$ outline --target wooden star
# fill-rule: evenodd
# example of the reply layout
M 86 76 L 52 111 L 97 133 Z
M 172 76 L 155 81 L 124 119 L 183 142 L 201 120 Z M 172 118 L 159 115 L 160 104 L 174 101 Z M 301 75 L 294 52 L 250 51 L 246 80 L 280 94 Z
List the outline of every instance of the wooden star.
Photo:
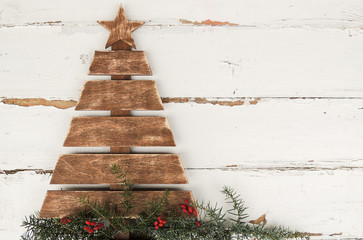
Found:
M 99 21 L 97 22 L 106 28 L 110 31 L 110 34 L 108 40 L 106 44 L 106 48 L 114 44 L 118 41 L 120 40 L 127 44 L 128 45 L 134 47 L 132 48 L 136 48 L 134 40 L 132 37 L 132 32 L 144 24 L 144 22 L 136 21 L 128 21 L 126 17 L 122 6 L 120 6 L 120 8 L 116 17 L 115 20 L 111 21 Z

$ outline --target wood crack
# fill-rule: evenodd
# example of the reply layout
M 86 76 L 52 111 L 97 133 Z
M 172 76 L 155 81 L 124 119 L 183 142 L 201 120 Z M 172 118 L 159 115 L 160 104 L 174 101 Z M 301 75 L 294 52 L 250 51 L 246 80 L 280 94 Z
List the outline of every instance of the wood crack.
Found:
M 135 20 L 133 21 L 144 21 L 145 23 L 144 27 L 158 27 L 162 28 L 169 27 L 207 27 L 230 28 L 245 28 L 252 29 L 250 28 L 263 29 L 303 29 L 307 27 L 311 28 L 320 29 L 342 29 L 340 30 L 352 29 L 361 30 L 363 26 L 358 23 L 355 25 L 351 25 L 343 23 L 336 26 L 313 23 L 309 20 L 305 19 L 301 19 L 301 23 L 297 24 L 291 24 L 287 23 L 285 19 L 276 20 L 275 24 L 263 23 L 258 23 L 244 24 L 234 23 L 227 21 L 217 21 L 209 19 L 201 21 L 193 21 L 186 19 L 181 18 L 179 19 L 166 19 L 171 22 L 152 20 L 153 19 Z M 62 21 L 57 21 L 34 22 L 12 23 L 8 23 L 0 24 L 0 28 L 30 27 L 34 26 L 37 27 L 47 27 L 51 26 L 56 27 L 67 27 L 78 28 L 93 27 L 100 28 L 101 26 L 93 21 Z
M 37 106 L 50 106 L 55 107 L 61 109 L 65 109 L 70 108 L 75 106 L 77 102 L 73 100 L 49 100 L 42 98 L 6 98 L 1 100 L 2 103 L 12 105 L 16 105 L 24 107 Z
M 250 105 L 255 105 L 262 101 L 266 101 L 274 99 L 301 100 L 310 100 L 308 99 L 317 100 L 332 100 L 363 99 L 362 97 L 162 97 L 161 99 L 163 104 L 172 103 L 187 103 L 204 104 L 208 104 L 233 107 L 237 106 Z M 16 105 L 24 107 L 37 106 L 48 106 L 55 107 L 59 109 L 67 109 L 76 106 L 77 101 L 73 100 L 49 100 L 42 98 L 3 98 L 1 101 L 3 104 Z
M 227 21 L 221 22 L 223 21 L 215 21 L 208 19 L 203 21 L 197 22 L 199 21 L 192 21 L 185 19 L 179 19 L 179 23 L 180 22 L 184 24 L 200 25 L 217 26 L 236 26 L 240 25 L 236 23 L 231 23 Z
M 52 174 L 53 172 L 53 170 L 34 169 L 13 169 L 11 170 L 0 170 L 0 174 L 11 175 L 24 172 L 34 172 L 36 174 Z
M 217 167 L 195 168 L 184 168 L 187 170 L 192 170 L 190 171 L 199 170 L 211 170 L 232 171 L 277 171 L 281 172 L 288 171 L 348 171 L 359 170 L 363 170 L 363 167 L 355 166 L 349 166 L 327 167 L 316 167 L 312 166 L 290 167 L 286 166 L 274 167 L 254 167 L 239 165 L 226 165 L 228 166 L 221 167 Z
M 253 167 L 238 165 L 229 165 L 222 167 L 187 167 L 183 169 L 190 171 L 212 170 L 229 171 L 276 171 L 280 172 L 291 171 L 348 171 L 363 170 L 363 167 L 355 166 L 348 166 L 326 167 L 315 167 L 311 166 L 301 167 L 289 167 L 285 166 L 275 167 Z M 9 170 L 0 170 L 0 174 L 10 175 L 25 172 L 33 172 L 37 174 L 52 174 L 55 170 L 33 169 L 13 169 Z

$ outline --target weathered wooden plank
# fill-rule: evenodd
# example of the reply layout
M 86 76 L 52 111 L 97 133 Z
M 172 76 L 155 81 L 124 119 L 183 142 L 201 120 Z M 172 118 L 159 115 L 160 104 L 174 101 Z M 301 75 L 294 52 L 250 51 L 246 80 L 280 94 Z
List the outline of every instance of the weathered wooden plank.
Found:
M 251 217 L 247 220 L 255 219 L 266 212 L 268 224 L 284 225 L 299 231 L 321 233 L 328 238 L 328 234 L 342 233 L 341 239 L 362 236 L 362 230 L 363 220 L 361 210 L 363 206 L 363 189 L 360 183 L 363 177 L 363 171 L 358 169 L 329 170 L 281 171 L 274 168 L 266 169 L 246 169 L 225 171 L 215 168 L 205 169 L 187 169 L 189 180 L 188 190 L 192 191 L 194 198 L 199 201 L 217 203 L 225 209 L 229 209 L 230 205 L 225 203 L 224 196 L 219 192 L 224 185 L 232 187 L 239 193 L 245 201 L 245 205 L 249 207 L 248 213 Z M 40 210 L 48 188 L 55 189 L 54 185 L 49 186 L 50 174 L 37 174 L 33 172 L 19 172 L 15 174 L 0 174 L 1 223 L 0 233 L 1 239 L 19 239 L 13 236 L 20 236 L 25 230 L 20 225 L 25 216 Z M 12 235 L 6 238 L 11 231 Z
M 70 129 L 63 146 L 85 146 L 89 147 L 106 146 L 116 147 L 127 146 L 175 146 L 173 136 L 167 120 L 165 117 L 75 117 L 72 120 Z
M 181 26 L 166 28 L 144 27 L 135 32 L 134 36 L 138 47 L 146 50 L 154 74 L 157 78 L 158 89 L 161 97 L 320 97 L 363 97 L 363 70 L 360 66 L 363 55 L 363 31 L 357 30 L 294 28 L 265 30 L 236 28 L 230 29 L 221 28 L 191 27 Z M 2 50 L 0 58 L 0 87 L 3 97 L 37 97 L 57 99 L 78 99 L 85 80 L 99 80 L 108 78 L 103 76 L 86 76 L 94 50 L 102 47 L 107 39 L 107 30 L 102 31 L 102 26 L 82 26 L 77 30 L 72 27 L 30 27 L 0 28 L 0 35 Z M 27 46 L 22 46 L 24 36 L 28 39 Z M 87 45 L 83 40 L 87 38 Z M 143 76 L 143 80 L 150 79 Z M 114 8 L 110 16 L 114 14 Z M 72 43 L 72 49 L 68 43 Z
M 160 98 L 154 81 L 145 80 L 143 81 L 119 80 L 115 81 L 111 80 L 101 80 L 99 81 L 87 81 L 84 86 L 81 96 L 76 106 L 76 110 L 110 110 L 114 109 L 131 110 L 162 110 L 163 108 L 162 103 Z
M 342 0 L 316 1 L 312 4 L 307 4 L 302 0 L 295 0 L 287 2 L 284 0 L 276 0 L 272 2 L 268 0 L 254 1 L 226 0 L 228 1 L 210 0 L 208 2 L 189 0 L 185 0 L 181 2 L 177 0 L 162 0 L 156 1 L 134 0 L 132 1 L 123 1 L 127 17 L 132 20 L 138 19 L 145 21 L 147 25 L 167 26 L 180 24 L 179 19 L 187 19 L 193 21 L 200 21 L 210 19 L 224 22 L 227 21 L 250 27 L 258 26 L 275 28 L 280 27 L 298 27 L 305 26 L 322 28 L 325 27 L 347 28 L 352 27 L 358 27 L 362 25 L 361 12 L 363 4 L 360 0 Z M 2 0 L 2 24 L 27 24 L 31 23 L 49 25 L 58 23 L 63 24 L 70 22 L 74 23 L 81 22 L 84 26 L 84 22 L 94 23 L 98 20 L 112 19 L 115 14 L 115 10 L 119 7 L 120 1 L 106 0 L 102 1 L 92 0 L 78 0 L 76 4 L 73 0 L 64 0 L 60 2 L 54 2 L 47 0 L 36 0 L 15 5 L 13 0 Z M 154 12 L 150 9 L 158 9 Z M 82 14 L 79 13 L 82 8 Z
M 46 196 L 39 216 L 43 218 L 62 217 L 76 212 L 83 208 L 78 200 L 82 197 L 90 197 L 90 200 L 96 200 L 102 203 L 118 204 L 122 199 L 119 191 L 48 191 Z M 161 199 L 164 195 L 164 191 L 135 191 L 133 201 L 134 209 L 133 207 L 127 215 L 133 217 L 145 210 L 148 201 Z M 193 201 L 193 197 L 191 191 L 170 191 L 168 199 L 171 205 L 172 206 L 176 207 L 186 199 Z M 117 209 L 122 211 L 121 207 Z
M 135 51 L 120 50 L 116 51 L 96 51 L 92 62 L 89 69 L 89 74 L 92 75 L 152 75 L 152 73 L 147 60 L 145 52 L 141 51 Z
M 52 177 L 51 184 L 112 184 L 121 182 L 116 175 L 112 173 L 111 164 L 118 164 L 126 174 L 132 184 L 186 184 L 187 180 L 179 155 L 175 154 L 69 154 L 67 155 L 62 155 L 58 161 Z
M 184 167 L 189 168 L 219 167 L 230 165 L 238 165 L 242 169 L 260 169 L 271 168 L 288 169 L 293 166 L 303 170 L 305 166 L 313 169 L 317 168 L 336 169 L 356 166 L 361 163 L 356 159 L 363 159 L 363 139 L 360 133 L 363 131 L 363 99 L 285 99 L 263 98 L 254 105 L 245 104 L 232 107 L 228 106 L 208 104 L 199 104 L 191 102 L 183 103 L 170 103 L 164 104 L 169 122 L 173 130 L 174 137 L 178 147 L 153 147 L 147 148 L 147 152 L 164 153 L 181 153 Z M 72 108 L 63 110 L 52 107 L 23 107 L 0 103 L 0 124 L 1 159 L 2 169 L 22 169 L 26 168 L 53 169 L 58 159 L 60 154 L 80 152 L 85 153 L 108 153 L 109 147 L 79 148 L 63 148 L 62 145 L 67 133 L 72 117 L 90 115 L 85 111 L 76 111 Z M 132 149 L 138 153 L 146 152 L 144 147 Z M 93 111 L 92 116 L 105 115 L 105 112 Z M 137 111 L 138 115 L 150 114 L 149 112 Z M 164 111 L 155 111 L 155 115 L 164 115 Z M 212 104 L 216 99 L 210 98 Z

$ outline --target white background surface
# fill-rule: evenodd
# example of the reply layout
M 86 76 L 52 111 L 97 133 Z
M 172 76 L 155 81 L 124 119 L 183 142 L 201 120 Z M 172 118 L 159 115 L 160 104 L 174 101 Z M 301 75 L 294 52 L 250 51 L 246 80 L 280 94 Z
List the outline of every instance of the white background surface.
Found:
M 308 1 L 230 0 L 216 1 L 134 0 L 122 2 L 128 19 L 146 21 L 145 25 L 134 33 L 137 50 L 145 50 L 154 75 L 145 79 L 156 79 L 161 98 L 176 98 L 176 103 L 164 103 L 165 111 L 135 114 L 162 115 L 168 117 L 177 144 L 176 148 L 134 149 L 138 152 L 147 151 L 180 153 L 190 184 L 182 187 L 192 190 L 196 199 L 224 202 L 219 192 L 224 184 L 236 189 L 245 200 L 252 220 L 266 213 L 268 224 L 285 225 L 297 230 L 318 234 L 317 239 L 357 239 L 363 237 L 363 60 L 363 2 L 351 0 Z M 95 20 L 112 20 L 117 12 L 120 1 L 72 0 L 55 1 L 47 0 L 0 0 L 0 117 L 0 239 L 18 239 L 23 231 L 19 226 L 24 216 L 39 211 L 47 189 L 58 189 L 49 185 L 51 174 L 41 174 L 42 170 L 53 170 L 60 154 L 79 152 L 106 152 L 108 148 L 62 148 L 72 115 L 107 115 L 107 112 L 75 112 L 74 108 L 62 109 L 50 106 L 24 106 L 4 104 L 8 98 L 39 98 L 77 101 L 85 80 L 106 78 L 86 75 L 95 50 L 103 50 L 108 37 L 108 31 L 97 24 Z M 196 24 L 207 19 L 238 24 L 215 26 Z M 180 97 L 191 97 L 185 103 L 178 103 Z

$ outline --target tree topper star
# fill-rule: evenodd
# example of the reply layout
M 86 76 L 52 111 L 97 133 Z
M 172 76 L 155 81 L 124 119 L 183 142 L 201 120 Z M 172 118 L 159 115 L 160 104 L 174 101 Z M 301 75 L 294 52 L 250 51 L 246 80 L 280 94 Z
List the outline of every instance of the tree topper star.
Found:
M 144 24 L 144 22 L 136 21 L 128 21 L 126 17 L 122 6 L 120 6 L 120 8 L 116 17 L 115 20 L 111 21 L 99 21 L 97 22 L 106 28 L 110 31 L 110 34 L 108 40 L 106 44 L 106 48 L 107 48 L 115 43 L 120 40 L 127 44 L 128 45 L 134 47 L 132 48 L 136 48 L 134 40 L 131 33 L 138 28 Z

